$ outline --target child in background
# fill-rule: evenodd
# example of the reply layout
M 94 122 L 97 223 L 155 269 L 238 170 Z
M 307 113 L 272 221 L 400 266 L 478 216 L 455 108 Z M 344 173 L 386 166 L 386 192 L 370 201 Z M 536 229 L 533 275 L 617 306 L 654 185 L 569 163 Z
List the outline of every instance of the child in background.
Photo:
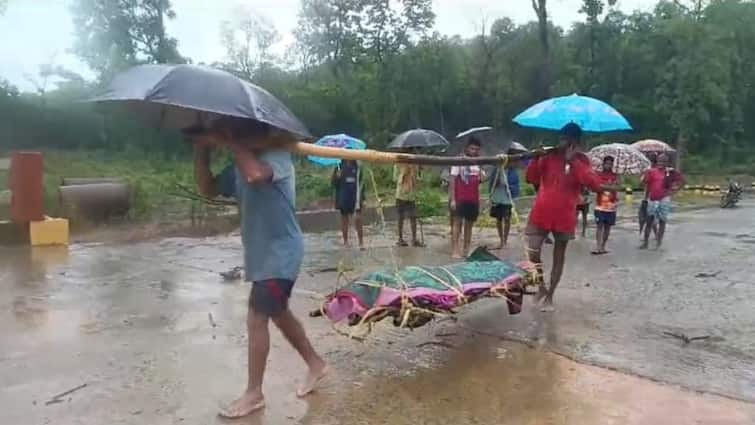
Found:
M 499 245 L 494 249 L 501 249 L 507 245 L 508 238 L 510 231 L 513 199 L 518 198 L 520 190 L 518 173 L 514 167 L 508 167 L 504 168 L 496 168 L 492 175 L 489 186 L 491 203 L 490 216 L 496 219 L 496 224 L 500 241 Z

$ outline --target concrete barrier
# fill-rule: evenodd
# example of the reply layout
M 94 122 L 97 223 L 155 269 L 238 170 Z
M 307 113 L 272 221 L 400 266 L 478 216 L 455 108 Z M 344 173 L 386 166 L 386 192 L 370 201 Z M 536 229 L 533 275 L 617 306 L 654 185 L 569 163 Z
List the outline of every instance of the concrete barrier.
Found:
M 314 210 L 297 212 L 297 218 L 301 227 L 304 232 L 313 233 L 338 230 L 340 227 L 340 212 L 332 209 Z M 379 215 L 376 208 L 365 208 L 362 212 L 362 218 L 365 225 L 371 224 L 379 222 Z M 395 206 L 382 207 L 385 220 L 392 221 L 397 219 L 397 212 Z
M 119 178 L 89 178 L 67 177 L 63 177 L 61 180 L 61 186 L 75 186 L 93 184 L 111 183 L 112 184 L 127 184 L 126 180 Z

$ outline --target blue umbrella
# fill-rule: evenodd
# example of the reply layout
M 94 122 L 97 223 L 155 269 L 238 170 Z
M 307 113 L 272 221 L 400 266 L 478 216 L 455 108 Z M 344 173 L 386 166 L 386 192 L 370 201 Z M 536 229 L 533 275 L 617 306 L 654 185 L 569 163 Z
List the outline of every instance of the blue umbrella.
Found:
M 546 130 L 559 131 L 566 125 L 570 123 L 575 123 L 585 132 L 599 133 L 623 131 L 631 131 L 632 127 L 626 119 L 615 109 L 606 103 L 593 98 L 575 95 L 558 97 L 543 101 L 529 108 L 515 117 L 513 121 L 521 126 Z
M 360 140 L 344 134 L 343 134 L 325 136 L 318 140 L 315 145 L 327 147 L 358 150 L 362 150 L 366 149 L 366 143 Z M 325 167 L 331 167 L 339 165 L 342 160 L 334 158 L 326 158 L 314 156 L 308 156 L 309 160 L 318 165 Z

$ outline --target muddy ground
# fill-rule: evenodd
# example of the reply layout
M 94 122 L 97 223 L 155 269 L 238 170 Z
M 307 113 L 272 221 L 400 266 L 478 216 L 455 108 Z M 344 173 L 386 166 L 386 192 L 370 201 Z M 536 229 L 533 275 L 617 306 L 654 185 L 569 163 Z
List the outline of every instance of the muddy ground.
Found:
M 592 239 L 577 239 L 569 249 L 567 270 L 556 300 L 557 312 L 543 315 L 529 305 L 520 316 L 508 316 L 502 303 L 489 299 L 466 308 L 456 321 L 436 322 L 413 332 L 394 328 L 388 322 L 378 326 L 364 343 L 346 339 L 323 320 L 305 317 L 318 304 L 318 296 L 336 286 L 334 268 L 340 263 L 356 273 L 394 264 L 450 263 L 445 227 L 425 226 L 426 249 L 392 249 L 393 229 L 371 228 L 368 252 L 339 249 L 337 234 L 307 235 L 307 260 L 292 304 L 315 342 L 335 369 L 320 392 L 303 402 L 292 395 L 304 369 L 301 362 L 275 331 L 266 385 L 267 410 L 235 424 L 434 424 L 755 424 L 755 256 L 755 202 L 745 201 L 739 209 L 690 208 L 674 217 L 664 250 L 639 251 L 635 223 L 622 221 L 609 244 L 609 256 L 591 257 Z M 0 424 L 209 424 L 222 422 L 215 416 L 218 404 L 238 395 L 245 383 L 245 322 L 247 284 L 223 281 L 217 273 L 241 264 L 241 250 L 238 235 L 199 239 L 177 238 L 134 244 L 78 244 L 66 249 L 0 248 Z M 516 238 L 500 255 L 518 260 L 525 253 Z M 477 243 L 494 243 L 493 234 L 487 229 L 476 234 Z M 673 335 L 705 338 L 687 342 Z M 57 399 L 56 394 L 79 388 Z

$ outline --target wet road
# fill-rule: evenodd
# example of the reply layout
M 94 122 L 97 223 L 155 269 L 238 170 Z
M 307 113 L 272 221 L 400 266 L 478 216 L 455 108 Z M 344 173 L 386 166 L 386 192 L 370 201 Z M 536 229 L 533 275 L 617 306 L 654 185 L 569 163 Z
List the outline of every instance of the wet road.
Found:
M 364 345 L 341 337 L 323 321 L 303 317 L 316 304 L 314 292 L 323 293 L 335 287 L 335 272 L 316 272 L 342 264 L 357 271 L 398 263 L 448 263 L 444 228 L 425 227 L 428 250 L 392 250 L 392 230 L 373 229 L 368 253 L 338 250 L 336 234 L 307 235 L 307 263 L 293 304 L 320 350 L 337 369 L 322 391 L 305 402 L 291 395 L 304 367 L 275 331 L 266 387 L 269 408 L 262 414 L 237 423 L 371 424 L 375 423 L 630 424 L 755 424 L 755 286 L 751 277 L 755 271 L 755 203 L 747 202 L 737 210 L 702 209 L 677 214 L 669 230 L 667 248 L 661 251 L 638 251 L 634 224 L 622 223 L 609 244 L 610 256 L 590 257 L 591 240 L 577 240 L 568 251 L 569 264 L 556 300 L 558 311 L 548 316 L 529 308 L 518 317 L 507 317 L 503 306 L 491 300 L 466 308 L 459 321 L 434 323 L 412 333 L 380 325 Z M 68 249 L 0 249 L 0 423 L 17 424 L 146 424 L 215 424 L 217 404 L 235 396 L 244 384 L 245 336 L 243 325 L 248 287 L 241 283 L 224 283 L 217 274 L 239 264 L 241 252 L 237 235 L 203 239 L 177 239 L 129 245 L 75 245 Z M 686 344 L 668 333 L 709 337 Z M 518 259 L 524 251 L 516 244 L 501 254 Z M 85 387 L 54 401 L 52 396 L 87 383 Z M 488 230 L 479 233 L 476 240 L 494 242 Z

